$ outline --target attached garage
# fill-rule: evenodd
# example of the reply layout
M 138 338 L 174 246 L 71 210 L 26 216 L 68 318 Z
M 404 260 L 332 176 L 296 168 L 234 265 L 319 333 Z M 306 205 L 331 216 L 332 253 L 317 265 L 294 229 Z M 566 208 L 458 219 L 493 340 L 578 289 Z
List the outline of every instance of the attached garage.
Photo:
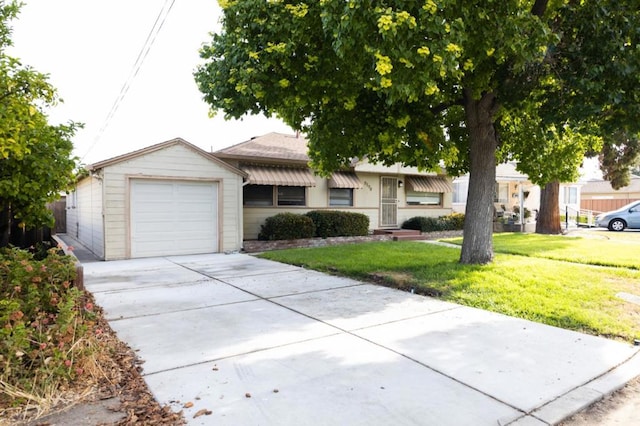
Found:
M 242 249 L 242 184 L 246 174 L 182 139 L 176 139 L 88 166 L 90 176 L 78 182 L 75 193 L 70 197 L 77 204 L 68 208 L 67 220 L 72 222 L 67 231 L 102 259 L 107 260 L 236 251 Z M 93 214 L 79 214 L 88 210 Z M 85 206 L 90 201 L 91 207 Z

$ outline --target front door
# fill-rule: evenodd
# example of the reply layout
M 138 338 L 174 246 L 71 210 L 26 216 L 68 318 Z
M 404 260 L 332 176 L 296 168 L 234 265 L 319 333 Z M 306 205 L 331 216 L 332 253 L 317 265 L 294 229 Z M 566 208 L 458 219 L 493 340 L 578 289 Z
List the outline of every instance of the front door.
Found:
M 394 177 L 381 177 L 381 192 L 380 227 L 398 227 L 397 220 L 398 201 L 397 197 L 398 179 Z

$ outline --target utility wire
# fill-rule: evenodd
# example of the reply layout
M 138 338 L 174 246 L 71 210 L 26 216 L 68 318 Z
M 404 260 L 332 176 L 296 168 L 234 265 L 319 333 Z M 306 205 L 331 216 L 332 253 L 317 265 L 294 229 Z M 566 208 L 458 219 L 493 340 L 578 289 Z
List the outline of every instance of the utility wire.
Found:
M 162 28 L 176 0 L 166 0 L 158 14 L 152 27 L 149 32 L 143 45 L 140 50 L 129 74 L 104 121 L 101 127 L 98 131 L 92 143 L 82 157 L 81 161 L 93 150 L 107 129 L 127 94 L 131 85 L 136 77 L 150 51 L 156 40 L 157 36 Z

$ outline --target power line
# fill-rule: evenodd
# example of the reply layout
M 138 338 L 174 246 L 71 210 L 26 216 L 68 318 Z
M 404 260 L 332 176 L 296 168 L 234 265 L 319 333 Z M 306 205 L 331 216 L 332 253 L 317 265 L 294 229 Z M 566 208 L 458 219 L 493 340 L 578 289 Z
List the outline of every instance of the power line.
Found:
M 137 75 L 156 40 L 157 36 L 162 28 L 176 0 L 165 0 L 165 1 L 155 20 L 153 25 L 148 34 L 144 43 L 139 52 L 137 57 L 127 78 L 121 88 L 119 93 L 111 107 L 101 127 L 95 137 L 92 143 L 82 157 L 81 161 L 93 150 L 110 124 L 115 115 L 128 92 L 130 87 Z

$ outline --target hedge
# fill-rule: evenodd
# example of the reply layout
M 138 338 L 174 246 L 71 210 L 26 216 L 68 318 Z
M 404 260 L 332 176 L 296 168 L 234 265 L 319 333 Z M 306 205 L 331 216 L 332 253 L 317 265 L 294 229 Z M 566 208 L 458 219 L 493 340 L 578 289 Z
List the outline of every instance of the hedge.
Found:
M 464 214 L 458 213 L 453 213 L 446 216 L 434 217 L 417 216 L 409 219 L 402 224 L 402 229 L 407 229 L 418 230 L 422 232 L 432 232 L 452 230 L 462 230 L 464 226 Z
M 285 240 L 311 238 L 314 236 L 315 226 L 311 218 L 307 216 L 293 213 L 280 213 L 276 215 L 269 217 L 265 220 L 265 224 L 261 226 L 261 230 L 258 237 L 259 240 Z
M 306 213 L 306 216 L 312 219 L 316 227 L 315 236 L 323 238 L 343 236 L 366 236 L 369 232 L 369 218 L 365 214 L 348 212 L 325 210 L 316 210 Z

